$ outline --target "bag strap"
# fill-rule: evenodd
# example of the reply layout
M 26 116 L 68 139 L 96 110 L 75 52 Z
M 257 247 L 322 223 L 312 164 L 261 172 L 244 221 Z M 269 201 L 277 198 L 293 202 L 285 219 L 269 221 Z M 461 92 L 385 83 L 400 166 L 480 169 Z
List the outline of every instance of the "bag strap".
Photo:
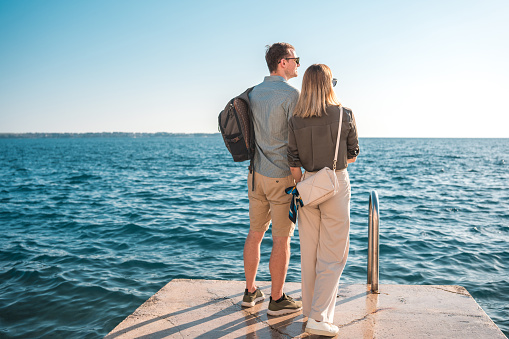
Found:
M 249 95 L 254 88 L 254 86 L 249 88 L 239 96 L 240 98 L 245 100 L 248 104 L 248 114 L 250 119 L 250 123 L 249 125 L 251 138 L 250 143 L 250 149 L 252 145 L 255 153 L 255 143 L 253 118 L 252 111 L 250 103 Z M 252 191 L 256 190 L 255 189 L 255 182 L 254 175 L 255 177 L 254 166 L 254 153 L 253 156 L 250 160 L 250 164 L 248 167 L 249 171 L 252 175 Z
M 333 168 L 334 172 L 336 170 L 337 156 L 339 148 L 341 131 L 343 115 L 343 108 L 341 105 L 340 110 L 340 112 L 339 125 L 337 137 L 336 146 L 333 164 Z

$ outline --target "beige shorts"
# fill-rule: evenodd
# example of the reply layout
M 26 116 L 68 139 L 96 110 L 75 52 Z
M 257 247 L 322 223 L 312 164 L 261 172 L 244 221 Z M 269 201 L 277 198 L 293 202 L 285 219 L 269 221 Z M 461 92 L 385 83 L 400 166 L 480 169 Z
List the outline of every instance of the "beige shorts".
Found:
M 262 232 L 267 231 L 272 219 L 272 236 L 293 236 L 295 227 L 289 218 L 289 211 L 292 195 L 284 193 L 286 188 L 295 185 L 293 177 L 291 175 L 285 178 L 272 178 L 264 176 L 258 173 L 254 174 L 254 192 L 252 189 L 252 173 L 249 173 L 248 178 L 249 214 L 250 220 L 250 230 Z

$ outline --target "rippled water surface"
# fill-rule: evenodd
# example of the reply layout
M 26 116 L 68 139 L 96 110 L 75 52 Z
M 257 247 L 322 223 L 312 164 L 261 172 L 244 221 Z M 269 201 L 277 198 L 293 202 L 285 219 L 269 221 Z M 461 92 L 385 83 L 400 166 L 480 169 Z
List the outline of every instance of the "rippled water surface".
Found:
M 15 139 L 0 139 L 0 337 L 28 337 L 96 338 L 103 336 L 159 289 L 173 278 L 228 279 L 243 280 L 242 247 L 248 229 L 247 164 L 232 162 L 219 135 L 151 138 Z M 380 280 L 382 284 L 455 284 L 464 286 L 504 332 L 509 333 L 509 139 L 360 139 L 361 153 L 357 162 L 349 167 L 352 184 L 352 224 L 350 257 L 342 278 L 344 283 L 365 283 L 366 271 L 368 194 L 373 189 L 378 190 L 381 213 Z M 292 241 L 292 254 L 287 281 L 300 281 L 298 234 Z M 268 269 L 271 240 L 268 233 L 263 243 L 259 280 L 270 280 Z

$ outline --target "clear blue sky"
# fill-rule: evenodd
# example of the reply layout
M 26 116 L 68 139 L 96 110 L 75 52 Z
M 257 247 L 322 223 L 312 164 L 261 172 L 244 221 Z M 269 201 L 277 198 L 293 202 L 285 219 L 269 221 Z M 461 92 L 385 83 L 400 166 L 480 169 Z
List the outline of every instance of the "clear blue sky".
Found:
M 289 82 L 300 90 L 302 74 L 312 63 L 326 63 L 340 81 L 336 90 L 342 104 L 353 109 L 361 137 L 509 137 L 509 106 L 506 99 L 509 93 L 509 0 L 463 1 L 305 1 L 163 1 L 95 0 L 69 1 L 0 0 L 0 133 L 17 132 L 217 132 L 217 115 L 231 97 L 260 82 L 268 73 L 264 59 L 265 45 L 280 41 L 292 43 L 301 59 L 300 76 Z

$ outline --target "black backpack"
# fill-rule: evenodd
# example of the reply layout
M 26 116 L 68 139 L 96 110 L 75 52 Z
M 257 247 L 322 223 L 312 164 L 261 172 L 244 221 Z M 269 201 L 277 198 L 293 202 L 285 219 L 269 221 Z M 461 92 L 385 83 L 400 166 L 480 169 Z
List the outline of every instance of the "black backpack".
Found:
M 253 86 L 238 96 L 230 100 L 223 111 L 219 114 L 218 119 L 219 128 L 226 146 L 231 154 L 235 162 L 240 162 L 253 159 L 255 150 L 254 135 L 254 131 L 252 119 L 252 111 L 250 106 L 249 95 L 253 88 Z

